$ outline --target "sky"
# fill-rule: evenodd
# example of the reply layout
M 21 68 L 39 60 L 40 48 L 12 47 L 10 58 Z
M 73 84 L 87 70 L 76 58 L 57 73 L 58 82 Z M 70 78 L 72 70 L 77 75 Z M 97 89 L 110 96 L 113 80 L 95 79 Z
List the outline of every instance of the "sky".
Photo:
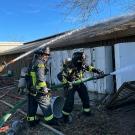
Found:
M 126 7 L 129 6 L 133 0 L 118 0 L 118 2 L 112 0 L 112 2 L 108 3 L 100 3 L 98 7 L 100 9 L 97 11 L 93 12 L 93 13 L 87 22 L 80 22 L 78 17 L 75 13 L 71 15 L 66 16 L 65 13 L 66 13 L 65 9 L 58 6 L 59 0 L 1 0 L 0 3 L 0 42 L 27 42 L 35 40 L 53 35 L 66 31 L 74 29 L 79 28 L 101 22 L 109 19 L 115 17 L 128 14 L 134 12 L 131 9 Z

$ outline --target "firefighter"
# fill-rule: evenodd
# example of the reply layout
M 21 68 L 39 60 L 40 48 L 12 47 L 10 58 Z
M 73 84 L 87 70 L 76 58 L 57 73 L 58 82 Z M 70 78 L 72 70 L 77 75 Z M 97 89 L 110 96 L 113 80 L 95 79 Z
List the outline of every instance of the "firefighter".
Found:
M 57 125 L 57 122 L 53 115 L 50 104 L 50 99 L 49 90 L 45 81 L 45 72 L 46 66 L 50 53 L 48 46 L 45 50 L 42 49 L 35 51 L 32 63 L 29 68 L 28 77 L 28 87 L 29 91 L 28 98 L 28 109 L 27 120 L 30 126 L 35 126 L 39 121 L 39 120 L 36 115 L 38 104 L 41 109 L 44 115 L 44 120 L 46 124 L 53 125 Z
M 71 122 L 72 119 L 70 113 L 72 112 L 74 103 L 74 96 L 76 91 L 77 91 L 79 96 L 81 99 L 83 107 L 83 114 L 86 116 L 90 116 L 91 114 L 91 112 L 89 102 L 89 98 L 87 89 L 84 83 L 80 83 L 79 85 L 72 85 L 72 82 L 83 78 L 84 74 L 84 72 L 88 71 L 91 72 L 96 73 L 100 75 L 103 75 L 104 73 L 98 69 L 94 68 L 93 66 L 89 66 L 85 64 L 85 54 L 82 52 L 74 52 L 72 58 L 69 65 L 69 61 L 67 66 L 64 65 L 62 70 L 57 76 L 60 81 L 65 84 L 65 83 L 68 84 L 64 87 L 68 87 L 68 91 L 65 100 L 65 102 L 62 113 L 63 113 L 63 119 L 65 123 L 67 123 Z

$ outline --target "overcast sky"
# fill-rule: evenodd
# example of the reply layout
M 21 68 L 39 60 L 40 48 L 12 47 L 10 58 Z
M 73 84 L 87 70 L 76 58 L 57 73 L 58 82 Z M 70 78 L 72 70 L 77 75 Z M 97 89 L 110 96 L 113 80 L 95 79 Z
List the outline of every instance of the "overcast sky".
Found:
M 132 0 L 118 0 L 118 3 L 114 2 L 107 4 L 103 5 L 103 2 L 100 6 L 100 8 L 98 12 L 94 12 L 92 16 L 90 17 L 89 21 L 84 23 L 80 22 L 78 22 L 79 20 L 76 15 L 74 15 L 66 17 L 64 13 L 66 12 L 61 8 L 56 6 L 59 0 L 1 0 L 0 3 L 0 42 L 5 41 L 11 41 L 26 42 L 34 40 L 53 35 L 58 33 L 77 28 L 87 25 L 92 25 L 98 22 L 101 22 L 108 19 L 129 13 L 133 12 L 133 10 L 126 9 L 129 4 L 130 6 L 130 1 L 134 1 Z

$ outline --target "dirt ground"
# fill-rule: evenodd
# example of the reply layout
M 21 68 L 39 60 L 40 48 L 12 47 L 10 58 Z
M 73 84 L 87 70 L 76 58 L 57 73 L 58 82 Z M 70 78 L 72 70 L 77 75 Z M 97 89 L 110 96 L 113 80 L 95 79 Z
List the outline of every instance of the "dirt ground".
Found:
M 131 105 L 126 107 L 120 108 L 116 110 L 110 111 L 103 108 L 98 108 L 96 107 L 92 108 L 92 115 L 89 117 L 84 116 L 79 113 L 78 110 L 74 111 L 73 114 L 73 123 L 69 125 L 66 125 L 60 128 L 66 135 L 135 135 L 135 105 Z
M 83 116 L 80 110 L 81 110 L 81 106 L 79 105 L 75 105 L 74 110 L 72 113 L 73 122 L 69 124 L 60 123 L 60 126 L 55 127 L 53 127 L 62 132 L 66 135 L 135 135 L 135 104 L 131 104 L 133 105 L 130 105 L 113 110 L 107 110 L 102 106 L 96 105 L 98 106 L 93 106 L 91 107 L 92 111 L 92 115 L 89 117 Z M 20 131 L 18 135 L 44 135 L 42 134 L 49 135 L 55 135 L 57 134 L 44 127 L 40 125 L 38 125 L 34 128 L 29 128 L 26 122 L 24 122 L 24 127 L 22 131 Z M 0 99 L 5 101 L 13 105 L 15 105 L 17 101 L 21 100 L 11 96 L 7 96 L 10 95 L 15 95 L 22 98 L 24 97 L 17 94 L 17 88 L 15 87 L 10 90 L 10 91 L 7 95 L 1 98 Z M 4 124 L 11 126 L 12 122 L 16 120 L 25 118 L 25 116 L 24 116 L 18 112 L 17 112 Z M 2 103 L 0 103 L 0 117 L 4 115 L 4 113 L 11 109 L 11 108 Z M 3 89 L 1 88 L 7 86 L 5 85 L 0 87 L 0 98 L 7 90 L 8 92 L 9 88 L 5 88 Z M 27 105 L 26 105 L 22 107 L 22 109 L 25 113 L 27 110 Z M 5 134 L 4 132 L 3 135 Z

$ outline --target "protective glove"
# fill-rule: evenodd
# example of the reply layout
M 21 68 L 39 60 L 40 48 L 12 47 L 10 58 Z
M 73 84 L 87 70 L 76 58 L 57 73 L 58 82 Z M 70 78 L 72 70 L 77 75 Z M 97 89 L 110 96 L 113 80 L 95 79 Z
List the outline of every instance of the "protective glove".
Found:
M 50 90 L 46 87 L 45 86 L 42 90 L 44 94 L 47 94 L 49 91 Z
M 105 75 L 104 74 L 104 72 L 99 69 L 94 69 L 94 72 L 98 74 L 99 74 L 99 76 Z
M 100 70 L 99 73 L 100 76 L 104 75 L 104 72 Z
M 45 96 L 49 98 L 51 97 L 51 90 L 49 88 L 45 87 L 43 88 Z
M 98 76 L 99 78 L 103 78 L 104 76 L 104 72 L 100 70 L 98 70 Z

